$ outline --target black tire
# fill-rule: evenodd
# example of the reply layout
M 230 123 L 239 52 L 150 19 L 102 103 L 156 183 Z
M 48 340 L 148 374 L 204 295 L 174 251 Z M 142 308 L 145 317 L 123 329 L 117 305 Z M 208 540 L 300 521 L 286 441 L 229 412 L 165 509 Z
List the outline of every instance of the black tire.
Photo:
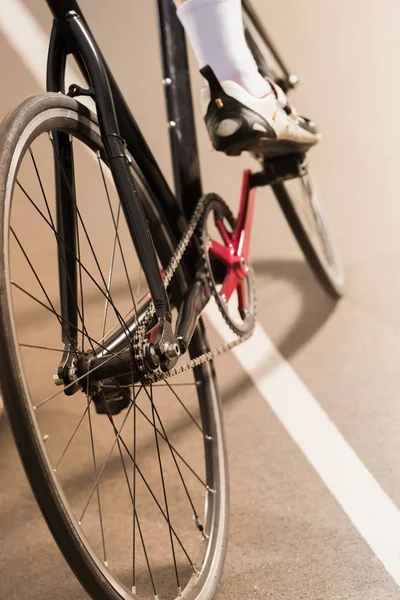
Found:
M 49 527 L 67 562 L 87 592 L 96 600 L 118 600 L 142 597 L 138 588 L 137 594 L 116 578 L 111 570 L 95 552 L 87 540 L 69 503 L 69 488 L 61 485 L 58 473 L 49 457 L 50 449 L 45 443 L 38 412 L 33 404 L 31 388 L 27 379 L 29 370 L 22 358 L 19 336 L 14 312 L 12 284 L 10 278 L 10 215 L 13 211 L 15 183 L 21 162 L 28 148 L 44 132 L 61 131 L 68 133 L 89 149 L 101 152 L 102 144 L 96 117 L 76 101 L 63 95 L 47 93 L 31 97 L 10 114 L 0 129 L 0 221 L 2 250 L 0 256 L 0 380 L 2 393 L 16 443 L 30 484 Z M 202 431 L 206 488 L 202 493 L 205 500 L 204 537 L 201 562 L 196 564 L 197 572 L 190 576 L 182 592 L 182 598 L 209 600 L 214 596 L 222 571 L 226 548 L 228 500 L 228 487 L 223 433 L 217 388 L 212 363 L 196 367 L 194 374 L 196 387 L 192 388 L 198 399 Z M 169 232 L 167 217 L 148 192 L 134 162 L 132 162 L 132 175 L 141 193 L 160 262 L 166 263 L 176 245 Z M 200 355 L 208 349 L 204 326 L 200 321 L 189 350 L 192 356 Z M 187 284 L 184 272 L 180 269 L 175 301 L 178 306 Z M 136 399 L 133 405 L 136 412 Z M 98 415 L 97 420 L 105 417 Z
M 279 184 L 272 186 L 275 196 L 302 251 L 315 276 L 327 294 L 337 301 L 344 295 L 344 271 L 329 226 L 322 203 L 313 184 L 307 175 L 308 180 L 305 193 L 296 206 L 296 195 L 290 193 L 286 184 Z M 304 211 L 308 211 L 308 217 L 304 216 Z

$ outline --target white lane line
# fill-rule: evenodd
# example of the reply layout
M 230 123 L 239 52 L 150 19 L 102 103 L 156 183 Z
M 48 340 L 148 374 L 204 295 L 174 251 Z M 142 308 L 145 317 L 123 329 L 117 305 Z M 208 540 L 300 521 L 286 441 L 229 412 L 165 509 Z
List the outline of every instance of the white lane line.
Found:
M 252 380 L 259 392 L 309 461 L 359 532 L 396 582 L 400 586 L 400 513 L 398 509 L 371 474 L 288 362 L 284 358 L 275 347 L 261 326 L 257 325 L 255 332 L 251 339 L 232 351 L 242 367 Z M 225 341 L 230 341 L 235 337 L 223 321 L 214 302 L 207 309 L 207 316 Z
M 253 381 L 257 389 L 294 440 L 370 547 L 396 582 L 400 586 L 400 514 L 397 508 L 373 477 L 290 365 L 275 348 L 263 329 L 258 325 L 252 339 L 234 350 L 235 357 Z M 47 44 L 45 35 L 20 0 L 0 1 L 0 28 L 39 84 L 43 87 Z M 207 310 L 208 317 L 226 342 L 232 339 L 232 334 L 220 317 L 216 307 L 213 303 Z

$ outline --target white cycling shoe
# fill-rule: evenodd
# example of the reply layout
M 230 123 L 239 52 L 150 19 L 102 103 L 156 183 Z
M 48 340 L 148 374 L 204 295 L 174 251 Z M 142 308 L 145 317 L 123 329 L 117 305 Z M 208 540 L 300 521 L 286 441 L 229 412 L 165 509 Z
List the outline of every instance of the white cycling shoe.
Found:
M 283 90 L 269 80 L 273 90 L 263 98 L 254 97 L 238 84 L 232 81 L 219 82 L 211 68 L 207 66 L 201 70 L 202 75 L 208 81 L 209 86 L 203 89 L 201 97 L 204 118 L 213 147 L 231 156 L 239 156 L 243 150 L 270 158 L 293 154 L 303 154 L 319 141 L 321 136 L 313 122 L 299 115 L 289 104 Z

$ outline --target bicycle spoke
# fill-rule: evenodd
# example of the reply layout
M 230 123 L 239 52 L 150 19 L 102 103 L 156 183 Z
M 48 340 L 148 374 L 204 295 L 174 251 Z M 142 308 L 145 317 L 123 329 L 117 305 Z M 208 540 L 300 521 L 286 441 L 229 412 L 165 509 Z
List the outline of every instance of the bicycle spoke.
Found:
M 137 287 L 137 296 L 139 297 L 140 292 L 141 282 L 142 269 L 140 263 L 139 264 L 138 282 Z M 139 301 L 139 304 L 146 296 L 145 294 Z
M 48 311 L 56 316 L 58 320 L 60 319 L 64 321 L 67 325 L 71 323 L 69 321 L 61 317 L 57 312 L 53 310 L 26 290 L 20 286 L 15 282 L 11 280 L 10 283 L 37 303 Z M 89 340 L 93 342 L 101 348 L 111 356 L 117 357 L 122 352 L 126 349 L 122 349 L 117 353 L 113 353 L 89 336 L 87 336 Z M 75 348 L 73 353 L 77 356 L 82 353 L 79 351 Z M 79 334 L 82 330 L 79 328 L 76 329 Z M 120 356 L 120 360 L 123 361 L 123 360 Z
M 87 509 L 89 505 L 93 495 L 95 492 L 101 478 L 107 465 L 108 464 L 117 441 L 126 423 L 132 408 L 133 403 L 131 403 L 127 411 L 119 430 L 116 435 L 108 455 L 102 466 L 95 482 L 92 488 L 87 501 L 82 512 L 80 517 L 79 522 L 82 522 Z
M 102 342 L 110 336 L 113 331 L 117 328 L 119 324 L 117 323 L 103 336 L 99 342 L 99 343 Z M 125 323 L 127 320 L 135 310 L 135 307 L 133 307 L 124 315 L 123 320 Z M 147 298 L 147 294 L 145 294 L 136 302 L 137 306 L 140 306 L 143 301 Z M 142 308 L 143 312 L 144 310 L 146 305 L 145 304 Z
M 24 343 L 19 343 L 19 346 L 22 347 L 33 349 L 43 350 L 61 353 L 62 353 L 66 352 L 62 349 L 53 348 L 45 346 L 42 346 Z M 82 355 L 85 353 L 81 351 L 76 351 L 77 356 L 78 355 Z M 47 308 L 46 306 L 43 307 Z
M 176 455 L 202 485 L 205 489 L 209 489 L 207 485 L 203 480 L 172 444 L 170 444 L 170 447 Z M 152 422 L 149 418 L 138 405 L 137 409 L 140 413 L 147 421 L 153 428 Z M 162 432 L 157 428 L 156 429 L 157 433 L 163 438 L 165 442 L 167 441 Z
M 82 325 L 83 329 L 87 329 L 84 327 L 85 309 L 83 295 L 83 282 L 82 271 L 81 250 L 79 230 L 79 223 L 78 225 L 76 210 L 74 213 L 76 236 L 78 256 L 79 285 L 80 291 L 81 313 L 81 317 Z M 84 351 L 84 341 L 85 339 L 82 333 L 82 348 Z M 72 150 L 72 140 L 71 142 L 71 152 Z M 78 304 L 78 303 L 74 297 L 74 301 Z M 92 350 L 94 351 L 93 345 Z
M 175 575 L 177 584 L 178 595 L 181 595 L 181 590 L 178 571 L 177 566 L 174 543 L 171 528 L 171 524 L 168 501 L 165 483 L 159 444 L 158 436 L 156 431 L 155 418 L 155 409 L 153 400 L 152 387 L 150 383 L 150 398 L 152 413 L 155 440 L 157 452 L 159 466 L 160 472 L 160 477 L 162 485 L 165 508 L 168 521 L 170 542 L 172 555 L 174 564 Z
M 54 468 L 54 472 L 56 472 L 58 468 L 73 440 L 87 413 L 90 409 L 90 405 L 92 401 L 92 398 L 90 398 L 89 402 L 88 402 L 84 412 L 73 432 L 61 456 L 56 464 Z
M 151 403 L 152 409 L 155 413 L 163 433 L 162 437 L 169 447 L 170 453 L 184 489 L 190 505 L 193 512 L 193 518 L 197 527 L 202 534 L 204 529 L 195 506 L 183 477 L 182 473 L 178 464 L 167 435 L 158 411 L 154 404 L 152 396 L 152 389 L 150 393 L 145 387 L 145 391 Z M 154 422 L 155 435 L 157 436 L 157 429 Z
M 93 465 L 95 477 L 97 480 L 97 469 L 95 452 L 94 443 L 94 439 L 92 426 L 91 413 L 89 405 L 89 381 L 88 379 L 87 388 L 87 397 L 88 413 L 87 411 L 88 416 L 90 436 L 92 455 Z M 106 552 L 102 512 L 100 496 L 100 489 L 98 484 L 96 488 L 97 495 L 97 499 L 99 515 L 103 552 L 103 560 L 105 565 L 108 566 Z
M 209 487 L 190 465 L 173 445 L 170 442 L 169 445 L 172 450 L 181 461 L 189 470 L 201 484 L 205 489 L 209 490 Z M 137 409 L 141 415 L 142 415 L 153 429 L 153 423 L 143 410 L 137 405 Z M 156 429 L 157 433 L 161 436 L 164 441 L 167 441 L 162 432 L 157 428 Z M 114 383 L 122 390 L 122 386 L 121 388 L 113 378 Z M 144 386 L 141 387 L 144 389 Z M 157 386 L 152 386 L 155 387 Z
M 180 539 L 163 509 L 160 503 L 157 499 L 155 495 L 143 474 L 139 466 L 136 461 L 136 469 L 138 473 L 150 494 L 161 514 L 168 525 L 171 529 L 172 533 L 176 539 L 182 550 L 187 558 L 189 563 L 196 573 L 196 569 L 194 564 Z M 116 435 L 120 440 L 129 458 L 133 463 L 133 457 L 128 447 L 118 431 L 115 426 L 113 419 L 111 415 L 110 422 Z M 115 446 L 116 440 L 113 445 L 113 447 Z
M 57 318 L 61 327 L 67 338 L 72 348 L 76 346 L 70 336 L 68 331 L 65 328 L 63 324 L 64 319 L 57 313 L 39 277 L 23 246 L 18 237 L 14 231 L 14 230 L 10 225 L 10 230 L 30 268 L 44 295 L 50 306 L 53 313 Z
M 164 380 L 166 385 L 171 391 L 182 407 L 196 426 L 203 435 L 205 435 L 204 431 L 182 401 L 167 380 Z
M 124 348 L 115 354 L 113 354 L 108 358 L 101 364 L 89 370 L 84 374 L 78 377 L 72 382 L 60 390 L 56 392 L 42 401 L 38 405 L 33 406 L 33 410 L 36 410 L 56 397 L 67 390 L 74 385 L 86 377 L 89 377 L 90 374 L 94 372 L 99 368 L 105 365 L 114 358 L 118 357 L 121 353 L 125 351 Z M 126 362 L 120 356 L 119 358 L 121 361 Z
M 201 386 L 201 382 L 186 382 L 184 383 L 175 383 L 169 384 L 171 388 L 183 386 L 192 386 L 197 387 Z M 153 384 L 153 387 L 165 387 L 165 384 L 163 383 L 161 384 Z
M 79 309 L 79 306 L 73 293 L 74 291 L 72 284 L 71 278 L 66 265 L 64 256 L 60 250 L 60 245 L 59 240 L 57 236 L 55 236 L 56 241 L 59 253 L 59 257 L 61 257 L 63 264 L 65 273 L 67 276 L 68 284 L 72 292 L 73 298 L 74 303 L 77 310 L 78 315 L 81 321 L 83 329 L 85 330 L 84 323 L 83 303 L 82 306 L 82 313 Z M 50 209 L 46 194 L 45 193 L 43 184 L 39 172 L 36 161 L 33 154 L 31 147 L 29 147 L 30 156 L 32 160 L 39 184 L 47 211 L 54 233 L 56 232 L 56 228 L 54 222 Z M 25 190 L 17 179 L 17 184 L 27 197 L 27 194 Z M 78 239 L 78 249 L 79 247 L 79 237 Z M 84 338 L 82 333 L 82 335 L 82 341 Z M 83 342 L 82 345 L 83 348 Z
M 175 538 L 185 555 L 194 572 L 197 572 L 195 566 L 183 544 L 172 525 L 169 521 L 154 493 L 148 483 L 137 463 L 134 459 L 125 442 L 121 435 L 123 429 L 131 410 L 135 403 L 131 401 L 130 406 L 119 430 L 116 427 L 112 415 L 107 413 L 110 422 L 114 432 L 115 438 L 110 451 L 101 469 L 82 512 L 79 521 L 80 524 L 83 519 L 97 486 L 109 461 L 118 439 L 119 439 L 127 454 L 130 459 L 134 464 L 137 471 L 164 519 L 168 523 Z M 138 396 L 143 386 L 142 384 L 135 396 L 135 401 Z
M 134 510 L 134 524 L 137 519 L 142 544 L 147 566 L 152 584 L 154 595 L 156 597 L 158 597 L 156 591 L 154 579 L 151 568 L 146 547 L 144 541 L 144 539 L 138 518 L 137 512 L 138 511 Z M 121 461 L 123 468 L 124 474 L 128 489 L 132 504 L 132 506 L 135 506 L 135 500 L 133 496 L 133 493 L 131 488 L 127 471 L 121 448 L 120 436 L 119 433 L 116 437 L 118 449 Z M 116 431 L 114 421 L 107 404 L 106 398 L 102 392 L 102 402 L 108 418 L 112 424 L 114 431 Z M 136 592 L 136 585 L 132 584 L 132 591 Z
M 17 182 L 21 190 L 25 195 L 29 201 L 42 218 L 47 224 L 54 233 L 56 237 L 65 248 L 72 256 L 76 260 L 77 264 L 81 266 L 83 270 L 101 294 L 107 299 L 107 295 L 106 293 L 97 282 L 91 274 L 81 262 L 77 256 L 60 236 L 56 230 L 51 224 L 43 213 L 36 205 L 19 182 Z M 110 304 L 117 316 L 118 320 L 122 320 L 122 326 L 120 322 L 120 325 L 126 336 L 126 324 L 123 320 L 120 314 L 110 298 Z
M 133 408 L 133 518 L 133 527 L 132 544 L 133 548 L 132 561 L 132 589 L 133 593 L 136 593 L 136 513 L 136 475 L 137 453 L 137 398 L 135 394 L 135 389 L 134 376 L 132 371 L 132 382 L 134 399 L 133 400 L 134 407 Z
M 100 169 L 104 186 L 105 188 L 108 204 L 114 227 L 115 233 L 116 238 L 120 252 L 125 274 L 129 289 L 133 305 L 137 319 L 137 309 L 135 300 L 129 276 L 125 258 L 122 248 L 120 237 L 118 231 L 118 224 L 115 219 L 114 213 L 112 209 L 111 200 L 109 194 L 108 188 L 104 174 L 101 159 L 98 152 L 98 162 Z M 119 203 L 118 208 L 118 218 L 120 211 L 121 207 L 121 203 Z
M 111 287 L 113 273 L 115 256 L 116 244 L 116 233 L 114 237 L 112 250 L 110 264 L 108 279 L 107 284 L 107 295 Z M 102 331 L 102 338 L 104 338 L 108 311 L 109 301 L 109 295 L 105 301 L 105 302 Z M 120 214 L 120 210 L 121 204 L 118 208 L 117 219 L 117 228 L 118 230 Z
M 152 586 L 155 600 L 159 600 L 158 594 L 157 594 L 154 580 L 151 569 L 149 560 L 148 555 L 144 541 L 144 537 L 143 536 L 142 531 L 138 517 L 137 512 L 135 512 L 135 519 L 137 524 L 138 530 L 142 545 L 146 562 L 147 567 L 149 572 Z M 135 595 L 136 593 L 136 586 L 132 586 L 132 591 Z
M 99 345 L 111 335 L 119 325 L 119 323 L 116 323 L 111 329 L 107 331 L 107 332 L 99 341 Z M 123 318 L 124 322 L 126 322 L 130 315 L 133 313 L 134 309 L 133 308 L 129 310 Z

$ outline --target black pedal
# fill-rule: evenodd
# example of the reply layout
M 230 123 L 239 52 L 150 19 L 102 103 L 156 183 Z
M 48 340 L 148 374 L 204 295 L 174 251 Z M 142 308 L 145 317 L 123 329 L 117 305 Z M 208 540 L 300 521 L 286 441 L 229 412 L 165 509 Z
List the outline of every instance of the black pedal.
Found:
M 252 188 L 281 183 L 288 180 L 304 176 L 307 171 L 305 163 L 305 155 L 299 154 L 294 154 L 273 159 L 265 160 L 263 166 L 263 170 L 257 173 L 253 173 L 250 177 L 250 185 Z

